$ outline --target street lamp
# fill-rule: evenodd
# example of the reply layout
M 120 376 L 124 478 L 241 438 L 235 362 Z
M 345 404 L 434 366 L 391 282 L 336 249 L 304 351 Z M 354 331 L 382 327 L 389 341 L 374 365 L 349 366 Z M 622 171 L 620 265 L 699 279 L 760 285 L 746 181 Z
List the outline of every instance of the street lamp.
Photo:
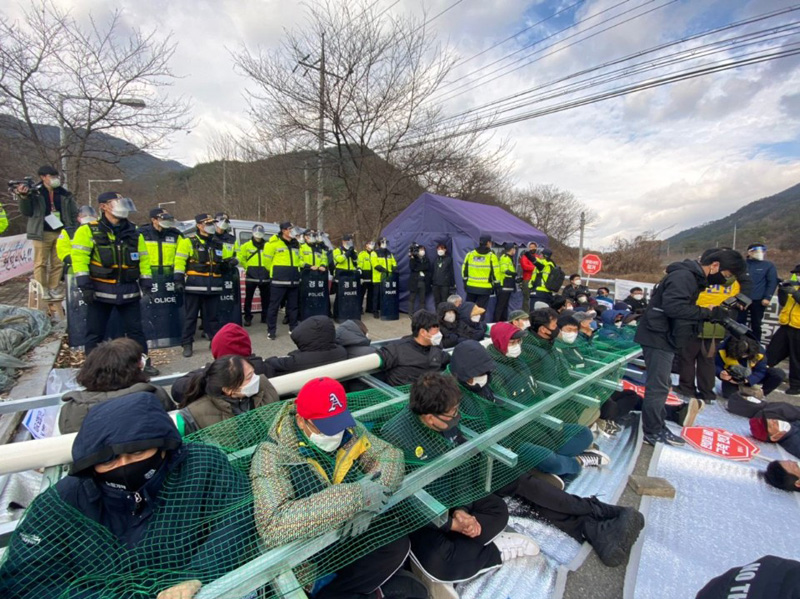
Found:
M 60 153 L 60 168 L 63 178 L 62 184 L 66 185 L 68 180 L 66 146 L 67 148 L 67 139 L 66 126 L 64 116 L 64 105 L 66 100 L 84 100 L 115 103 L 137 109 L 145 108 L 146 104 L 144 100 L 137 98 L 119 98 L 115 99 L 107 98 L 88 98 L 83 96 L 79 96 L 64 94 L 59 94 L 59 108 L 58 117 Z
M 106 180 L 96 180 L 88 179 L 88 186 L 89 204 L 91 207 L 92 201 L 92 197 L 91 187 L 92 183 L 99 183 L 97 182 L 106 183 L 122 183 L 123 181 L 122 179 Z

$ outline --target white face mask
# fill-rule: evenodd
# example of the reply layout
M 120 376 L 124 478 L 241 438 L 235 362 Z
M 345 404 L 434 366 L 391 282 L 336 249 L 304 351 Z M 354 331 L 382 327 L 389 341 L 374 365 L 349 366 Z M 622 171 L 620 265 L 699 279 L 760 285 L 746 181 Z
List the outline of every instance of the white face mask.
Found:
M 437 333 L 430 337 L 431 344 L 434 346 L 438 346 L 441 343 L 443 336 L 441 332 L 437 332 Z
M 578 303 L 585 304 L 583 303 L 587 303 L 588 300 L 587 299 L 585 296 L 581 296 L 577 298 Z
M 756 260 L 760 261 L 764 259 L 766 253 L 762 250 L 756 250 L 751 253 L 751 257 Z
M 578 280 L 573 281 L 573 285 L 575 286 L 579 286 L 581 283 L 582 282 L 581 279 L 576 279 Z
M 472 315 L 471 317 L 471 321 L 476 323 L 480 322 L 481 318 L 481 315 L 477 314 L 478 315 Z
M 615 327 L 620 328 L 623 326 L 623 322 L 621 321 L 616 321 L 614 324 Z
M 636 294 L 632 295 L 632 297 L 633 299 L 639 301 L 643 299 L 643 295 L 641 294 Z
M 381 243 L 380 246 L 383 249 L 387 249 L 388 245 L 385 243 Z
M 264 233 L 258 232 L 254 233 L 253 232 L 253 237 L 255 240 L 259 240 L 259 241 L 264 239 Z
M 437 253 L 439 256 L 444 256 L 446 252 L 444 249 L 439 249 L 438 248 Z
M 578 336 L 578 332 L 561 332 L 561 340 L 565 343 L 569 344 L 573 344 L 576 340 Z
M 522 323 L 522 329 L 525 330 L 529 329 L 531 325 L 529 320 L 524 320 Z
M 373 251 L 374 247 L 372 244 L 368 244 L 366 247 L 366 251 L 370 252 Z
M 88 216 L 84 216 L 79 218 L 79 222 L 82 224 L 87 224 L 92 222 L 95 220 L 94 217 Z
M 790 431 L 791 429 L 791 425 L 789 422 L 780 420 L 777 423 L 778 431 L 782 433 L 786 433 Z
M 258 393 L 260 385 L 260 377 L 254 373 L 250 381 L 239 389 L 239 393 L 240 393 L 246 397 L 251 397 Z
M 516 344 L 514 345 L 509 345 L 507 351 L 505 355 L 511 358 L 516 358 L 520 356 L 522 349 L 521 344 Z
M 319 449 L 326 452 L 331 453 L 337 450 L 341 445 L 343 438 L 344 430 L 335 435 L 330 436 L 319 433 L 313 433 L 309 436 L 309 440 Z
M 485 374 L 485 375 L 473 377 L 473 384 L 474 386 L 483 387 L 488 383 L 488 374 Z
M 209 235 L 212 235 L 216 233 L 216 226 L 212 224 L 210 225 L 203 225 L 202 228 L 205 233 Z
M 50 179 L 50 184 L 51 188 L 57 188 L 61 186 L 61 182 L 59 178 L 58 177 L 54 177 Z
M 422 249 L 418 251 L 418 256 L 420 257 L 424 257 L 426 253 L 424 249 L 423 251 Z
M 447 323 L 452 323 L 456 321 L 456 314 L 453 312 L 447 312 L 444 316 L 444 321 L 449 322 Z

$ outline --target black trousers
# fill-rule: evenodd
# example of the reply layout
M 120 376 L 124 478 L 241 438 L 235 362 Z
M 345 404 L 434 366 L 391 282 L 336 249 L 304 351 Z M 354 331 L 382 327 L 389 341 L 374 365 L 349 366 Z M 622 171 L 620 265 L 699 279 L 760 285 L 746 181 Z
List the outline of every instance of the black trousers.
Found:
M 142 328 L 140 301 L 137 297 L 136 301 L 123 304 L 114 304 L 102 302 L 96 300 L 88 305 L 86 337 L 85 338 L 85 354 L 88 355 L 104 338 L 106 334 L 106 328 L 113 311 L 117 310 L 122 329 L 122 335 L 136 341 L 142 348 L 142 352 L 148 353 L 147 343 Z
M 244 315 L 247 320 L 252 319 L 252 302 L 256 289 L 259 290 L 261 301 L 261 321 L 266 323 L 267 308 L 268 310 L 270 295 L 270 281 L 259 282 L 251 281 L 245 281 L 245 292 Z
M 410 545 L 408 537 L 402 537 L 377 549 L 370 553 L 359 558 L 338 571 L 332 581 L 314 595 L 314 599 L 365 599 L 369 597 L 374 597 L 374 592 L 394 574 L 404 563 L 409 553 Z
M 592 502 L 588 499 L 567 493 L 540 479 L 525 473 L 514 482 L 496 492 L 502 496 L 510 496 L 515 495 L 530 503 L 539 517 L 551 523 L 560 530 L 579 541 L 583 541 L 583 530 L 587 521 L 596 515 L 596 510 L 593 509 Z
M 647 346 L 642 346 L 647 373 L 642 411 L 643 430 L 645 434 L 658 434 L 664 429 L 666 417 L 666 400 L 671 387 L 671 372 L 674 355 L 672 351 L 658 349 Z
M 765 396 L 769 394 L 777 388 L 785 379 L 785 373 L 781 368 L 769 367 L 765 376 L 761 383 L 763 392 Z M 728 398 L 735 393 L 739 391 L 739 386 L 726 381 L 722 381 L 722 393 L 723 397 Z
M 679 363 L 678 367 L 680 380 L 678 391 L 685 396 L 711 401 L 717 397 L 714 390 L 716 374 L 715 355 L 715 350 L 720 340 L 695 337 L 689 340 L 679 354 Z
M 510 291 L 500 291 L 497 295 L 493 322 L 503 322 L 508 320 L 509 307 L 509 303 L 512 292 Z
M 767 360 L 770 367 L 774 366 L 785 359 L 789 358 L 789 387 L 795 389 L 800 389 L 800 329 L 794 328 L 788 325 L 781 325 L 772 338 L 767 351 Z
M 203 329 L 210 341 L 219 329 L 218 311 L 219 307 L 219 295 L 185 293 L 184 299 L 185 317 L 182 339 L 182 345 L 188 345 L 193 343 L 195 333 L 197 324 L 198 314 L 202 311 Z
M 410 534 L 412 556 L 421 568 L 432 578 L 445 582 L 456 582 L 470 579 L 483 570 L 501 565 L 501 557 L 498 549 L 491 541 L 505 529 L 509 517 L 507 506 L 499 496 L 491 494 L 465 507 L 466 511 L 478 520 L 482 528 L 480 536 L 471 538 L 459 533 L 440 530 L 432 526 L 426 526 Z
M 434 285 L 432 289 L 433 289 L 434 303 L 435 304 L 434 308 L 438 307 L 439 304 L 446 301 L 450 294 L 450 287 L 438 285 Z
M 486 309 L 490 299 L 490 294 L 481 295 L 472 293 L 467 293 L 465 301 L 474 302 L 478 306 L 482 308 Z M 481 322 L 486 321 L 487 317 L 487 312 L 484 312 L 481 316 Z
M 425 309 L 426 289 L 425 280 L 419 280 L 415 286 L 409 286 L 409 307 L 408 312 L 409 316 L 414 314 L 418 310 Z
M 543 302 L 550 306 L 552 305 L 553 299 L 553 294 L 549 292 L 537 291 L 531 291 L 530 298 L 530 309 L 533 310 L 536 302 Z
M 632 411 L 637 409 L 641 409 L 642 402 L 642 398 L 632 390 L 625 390 L 623 391 L 614 391 L 603 404 L 600 411 L 600 418 L 613 421 L 626 415 Z
M 299 291 L 298 287 L 293 287 L 277 285 L 272 283 L 269 294 L 270 300 L 267 315 L 268 333 L 272 335 L 276 335 L 277 323 L 277 315 L 284 298 L 286 302 L 286 311 L 289 322 L 290 330 L 297 326 L 298 322 L 298 299 Z
M 372 307 L 374 302 L 374 295 L 375 291 L 373 282 L 366 282 L 362 281 L 359 287 L 359 292 L 360 304 L 362 307 L 362 313 L 372 311 Z
M 760 300 L 753 300 L 753 301 L 747 310 L 740 311 L 737 317 L 738 322 L 746 325 L 749 317 L 750 324 L 749 325 L 755 337 L 759 343 L 761 343 L 762 331 L 762 325 L 763 317 L 766 307 L 762 305 Z

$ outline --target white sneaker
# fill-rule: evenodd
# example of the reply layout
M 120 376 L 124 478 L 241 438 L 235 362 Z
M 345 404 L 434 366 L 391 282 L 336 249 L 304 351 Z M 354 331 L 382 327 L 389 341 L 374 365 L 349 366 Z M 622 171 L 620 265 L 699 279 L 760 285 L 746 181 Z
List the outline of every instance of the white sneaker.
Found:
M 48 294 L 50 299 L 56 301 L 60 301 L 64 299 L 65 295 L 61 292 L 56 289 L 52 289 L 47 291 Z
M 611 461 L 610 457 L 606 454 L 598 449 L 589 448 L 581 454 L 575 457 L 583 467 L 603 467 L 608 465 Z
M 521 557 L 538 555 L 540 551 L 539 546 L 530 538 L 522 534 L 504 532 L 497 536 L 493 541 L 500 551 L 502 561 L 504 562 Z
M 428 591 L 429 599 L 460 599 L 452 583 L 440 582 L 429 577 L 416 563 L 412 558 L 410 561 L 412 571 Z

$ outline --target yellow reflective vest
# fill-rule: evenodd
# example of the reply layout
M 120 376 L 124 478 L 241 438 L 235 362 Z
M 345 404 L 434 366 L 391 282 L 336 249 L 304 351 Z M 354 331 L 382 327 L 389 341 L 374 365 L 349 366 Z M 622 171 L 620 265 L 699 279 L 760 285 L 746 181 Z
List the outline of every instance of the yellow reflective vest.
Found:
M 260 283 L 269 282 L 270 277 L 268 265 L 269 259 L 266 251 L 267 247 L 267 242 L 265 238 L 259 241 L 251 239 L 241 246 L 238 253 L 238 258 L 240 266 L 245 269 L 245 277 L 246 281 Z
M 337 248 L 333 250 L 333 259 L 335 270 L 340 271 L 354 271 L 358 269 L 357 262 L 357 257 L 354 261 L 349 255 L 350 249 L 346 249 L 338 246 Z
M 147 246 L 152 272 L 159 274 L 173 274 L 175 262 L 178 247 L 183 237 L 177 230 L 170 229 L 158 231 L 151 225 L 147 225 L 139 228 Z
M 279 235 L 273 235 L 268 243 L 265 251 L 270 272 L 271 284 L 275 286 L 284 286 L 293 287 L 299 285 L 302 264 L 299 249 L 299 242 L 293 238 L 287 241 Z
M 779 315 L 779 324 L 789 326 L 792 328 L 800 329 L 800 304 L 797 303 L 790 293 L 788 293 L 786 302 L 783 307 Z M 798 278 L 796 274 L 790 279 L 794 282 L 798 282 Z M 792 288 L 793 291 L 800 288 L 800 283 L 799 285 Z
M 361 272 L 361 281 L 364 283 L 372 282 L 372 270 L 371 253 L 365 249 L 358 254 L 357 266 Z
M 174 273 L 176 277 L 185 277 L 185 292 L 204 295 L 212 295 L 221 294 L 223 290 L 221 267 L 223 259 L 223 249 L 221 245 L 213 240 L 212 236 L 204 236 L 197 233 L 194 236 L 181 238 L 177 248 L 174 266 Z
M 462 276 L 465 282 L 465 288 L 468 293 L 474 293 L 486 295 L 491 293 L 494 284 L 499 283 L 502 279 L 498 258 L 492 251 L 481 248 L 480 252 L 476 249 L 467 254 L 462 265 Z
M 380 283 L 384 275 L 388 275 L 395 271 L 397 264 L 396 260 L 392 253 L 387 249 L 380 248 L 382 249 L 374 250 L 371 254 L 372 278 L 373 283 Z
M 537 273 L 534 277 L 534 279 L 537 284 L 533 290 L 548 293 L 553 293 L 545 286 L 551 271 L 555 267 L 555 263 L 545 258 L 540 258 L 535 262 L 535 266 L 537 269 Z
M 0 204 L 0 235 L 8 228 L 9 223 L 7 215 L 5 210 L 2 204 Z

